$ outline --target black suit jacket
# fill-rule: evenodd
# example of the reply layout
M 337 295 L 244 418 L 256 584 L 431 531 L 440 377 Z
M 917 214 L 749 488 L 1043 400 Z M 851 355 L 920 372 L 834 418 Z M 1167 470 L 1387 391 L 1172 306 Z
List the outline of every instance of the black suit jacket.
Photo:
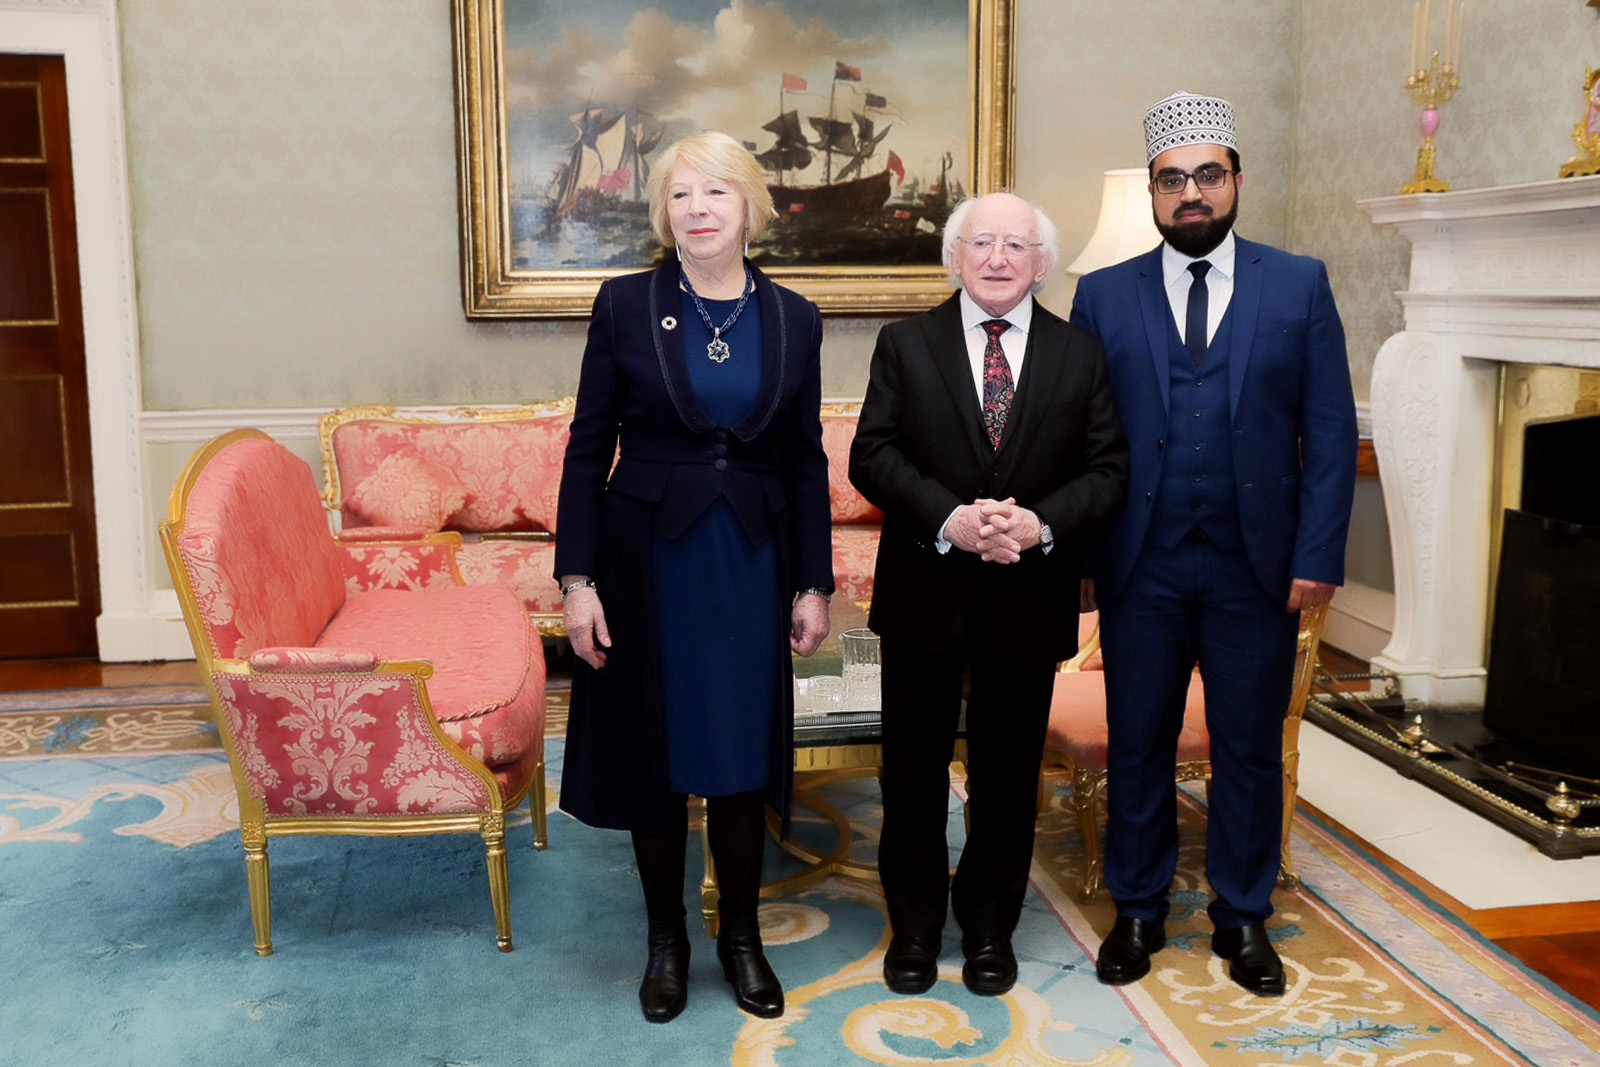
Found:
M 926 313 L 887 325 L 880 331 L 850 459 L 850 481 L 886 515 L 877 559 L 870 626 L 883 637 L 933 649 L 955 646 L 970 625 L 995 627 L 1008 656 L 1019 663 L 1068 659 L 1076 650 L 1081 555 L 1090 529 L 1116 513 L 1125 500 L 1128 449 L 1115 415 L 1103 349 L 1097 341 L 1036 303 L 1020 378 L 999 454 L 991 448 L 981 423 L 981 408 L 962 332 L 958 294 Z M 981 498 L 1009 498 L 1034 511 L 1050 526 L 1056 543 L 1048 555 L 1035 546 L 1016 564 L 989 563 L 953 547 L 943 555 L 934 546 L 941 528 L 953 509 Z

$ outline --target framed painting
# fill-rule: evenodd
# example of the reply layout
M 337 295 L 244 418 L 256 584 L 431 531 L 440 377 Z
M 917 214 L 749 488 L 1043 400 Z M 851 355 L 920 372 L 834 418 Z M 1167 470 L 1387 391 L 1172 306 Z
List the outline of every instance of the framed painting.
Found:
M 1013 0 L 587 0 L 453 0 L 463 289 L 467 318 L 584 318 L 603 279 L 656 264 L 663 252 L 650 229 L 644 184 L 655 158 L 676 139 L 697 129 L 720 129 L 745 143 L 763 164 L 780 218 L 749 251 L 766 273 L 834 313 L 897 314 L 926 309 L 950 292 L 940 258 L 940 233 L 950 210 L 961 198 L 1005 188 L 1012 178 Z

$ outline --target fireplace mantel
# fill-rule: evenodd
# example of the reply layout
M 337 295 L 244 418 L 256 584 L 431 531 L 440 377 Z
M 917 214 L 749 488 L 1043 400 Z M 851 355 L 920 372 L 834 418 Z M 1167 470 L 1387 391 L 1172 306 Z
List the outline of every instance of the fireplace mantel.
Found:
M 1374 663 L 1400 676 L 1406 699 L 1443 707 L 1481 706 L 1485 688 L 1494 466 L 1501 364 L 1514 362 L 1600 369 L 1600 176 L 1457 192 L 1362 200 L 1374 224 L 1393 225 L 1412 243 L 1409 288 L 1397 294 L 1404 309 L 1404 330 L 1385 341 L 1375 360 L 1370 389 L 1373 432 L 1391 534 L 1395 583 L 1395 620 L 1390 642 Z

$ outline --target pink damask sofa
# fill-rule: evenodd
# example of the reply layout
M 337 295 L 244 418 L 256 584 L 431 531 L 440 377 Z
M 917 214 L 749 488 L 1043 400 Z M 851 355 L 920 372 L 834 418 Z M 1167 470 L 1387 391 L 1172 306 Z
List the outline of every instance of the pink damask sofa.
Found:
M 421 532 L 456 531 L 464 538 L 458 557 L 462 577 L 470 585 L 503 584 L 515 591 L 543 636 L 562 636 L 559 592 L 552 576 L 558 490 L 574 400 L 569 399 L 522 406 L 422 411 L 375 405 L 336 410 L 321 417 L 320 435 L 325 478 L 324 500 L 348 535 L 367 528 Z M 840 595 L 864 604 L 869 602 L 882 515 L 854 490 L 847 477 L 848 453 L 854 436 L 858 404 L 834 404 L 823 409 L 824 446 L 829 458 L 836 586 Z
M 519 600 L 503 586 L 465 586 L 456 567 L 457 534 L 393 534 L 368 527 L 334 538 L 309 465 L 259 431 L 240 429 L 204 445 L 180 476 L 160 537 L 235 778 L 258 954 L 272 953 L 268 839 L 309 834 L 407 835 L 471 831 L 484 839 L 498 946 L 511 951 L 506 817 L 531 795 L 536 849 L 546 841 L 544 770 L 545 680 L 543 649 Z

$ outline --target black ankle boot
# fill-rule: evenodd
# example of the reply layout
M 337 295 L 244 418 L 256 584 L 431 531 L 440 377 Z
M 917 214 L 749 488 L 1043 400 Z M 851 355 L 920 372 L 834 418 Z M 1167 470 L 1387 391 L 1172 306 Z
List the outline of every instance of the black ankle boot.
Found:
M 690 943 L 684 922 L 658 927 L 652 924 L 648 940 L 648 959 L 639 991 L 639 999 L 645 1019 L 653 1023 L 666 1023 L 677 1017 L 686 1007 Z
M 723 916 L 716 950 L 726 978 L 733 986 L 738 1007 L 750 1014 L 762 1018 L 772 1018 L 782 1015 L 784 1010 L 784 996 L 782 988 L 764 955 L 757 921 L 753 918 L 731 918 Z

